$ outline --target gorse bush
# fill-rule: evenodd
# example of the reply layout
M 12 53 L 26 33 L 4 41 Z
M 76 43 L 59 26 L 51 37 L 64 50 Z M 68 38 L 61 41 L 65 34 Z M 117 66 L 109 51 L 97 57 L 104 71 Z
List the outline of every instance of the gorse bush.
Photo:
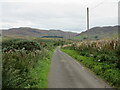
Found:
M 41 48 L 39 44 L 40 43 L 38 43 L 34 41 L 21 40 L 15 41 L 17 40 L 13 40 L 9 41 L 7 43 L 7 41 L 2 43 L 3 47 L 1 48 L 3 48 L 3 52 L 11 50 L 13 51 L 16 50 L 21 50 L 22 49 L 30 51 L 36 50 L 40 50 Z
M 20 40 L 10 40 L 3 42 L 2 45 L 3 45 L 2 50 L 3 54 L 2 55 L 3 70 L 2 71 L 2 87 L 5 88 L 28 88 L 32 87 L 36 88 L 41 87 L 46 87 L 47 77 L 46 77 L 47 75 L 50 63 L 51 56 L 49 52 L 50 52 L 49 49 L 47 49 L 42 46 L 40 46 L 39 42 L 34 41 Z M 43 76 L 40 76 L 41 72 L 41 68 L 45 70 L 43 74 L 46 79 L 43 78 Z M 51 50 L 53 50 L 53 47 L 51 47 Z M 39 68 L 38 67 L 38 66 L 43 66 Z M 36 77 L 32 76 L 35 75 L 36 75 Z M 41 65 L 43 64 L 44 66 Z M 39 87 L 38 85 L 39 83 Z
M 3 88 L 6 87 L 14 87 L 12 88 L 16 87 L 20 88 L 21 86 L 21 88 L 27 86 L 28 83 L 30 83 L 30 81 L 32 78 L 33 77 L 29 77 L 29 74 L 31 70 L 35 68 L 36 64 L 39 60 L 43 60 L 47 55 L 48 58 L 47 52 L 43 51 L 42 52 L 40 51 L 29 52 L 29 53 L 25 51 L 19 51 L 15 52 L 12 52 L 4 54 L 3 55 Z

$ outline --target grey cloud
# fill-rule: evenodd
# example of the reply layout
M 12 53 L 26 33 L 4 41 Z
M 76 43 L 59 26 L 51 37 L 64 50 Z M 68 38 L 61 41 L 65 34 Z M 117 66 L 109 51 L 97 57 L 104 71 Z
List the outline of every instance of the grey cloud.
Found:
M 86 29 L 86 7 L 80 3 L 53 3 L 47 2 L 41 3 L 43 2 L 38 3 L 34 3 L 18 2 L 2 2 L 4 3 L 0 3 L 1 6 L 2 4 L 2 18 L 3 28 L 9 28 L 13 26 L 13 27 L 18 26 L 26 26 L 40 28 L 44 28 L 48 29 L 52 28 L 57 29 L 61 29 L 66 30 L 79 32 Z M 108 8 L 108 11 L 107 13 L 103 9 L 99 8 L 93 13 L 98 13 L 98 10 L 101 11 L 99 12 L 104 14 L 102 16 L 101 14 L 93 15 L 91 17 L 91 26 L 93 26 L 107 24 L 107 25 L 116 24 L 116 22 L 112 19 L 114 21 L 109 20 L 110 19 L 114 17 L 116 17 L 116 10 L 114 10 L 114 13 L 112 17 L 111 15 L 111 18 L 107 19 L 108 21 L 104 21 L 98 18 L 100 18 L 105 19 L 108 13 L 112 13 L 111 12 L 109 9 L 109 8 L 109 7 L 111 4 L 107 6 Z M 115 7 L 111 9 L 116 9 L 116 7 Z M 104 7 L 105 7 L 105 5 L 101 6 Z M 98 21 L 99 20 L 101 21 Z

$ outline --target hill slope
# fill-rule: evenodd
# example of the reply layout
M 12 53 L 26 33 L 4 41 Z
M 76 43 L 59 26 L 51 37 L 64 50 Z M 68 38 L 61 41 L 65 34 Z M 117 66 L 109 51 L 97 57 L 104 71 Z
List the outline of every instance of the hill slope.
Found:
M 90 29 L 75 36 L 74 39 L 81 40 L 95 40 L 107 38 L 116 38 L 118 35 L 118 26 L 108 26 L 106 27 L 95 27 Z
M 25 36 L 36 37 L 51 36 L 56 36 L 54 37 L 59 36 L 65 38 L 69 38 L 73 37 L 77 35 L 77 33 L 67 32 L 66 32 L 59 30 L 47 30 L 37 29 L 25 27 L 21 27 L 19 28 L 13 28 L 6 30 L 2 30 L 2 35 L 5 36 Z

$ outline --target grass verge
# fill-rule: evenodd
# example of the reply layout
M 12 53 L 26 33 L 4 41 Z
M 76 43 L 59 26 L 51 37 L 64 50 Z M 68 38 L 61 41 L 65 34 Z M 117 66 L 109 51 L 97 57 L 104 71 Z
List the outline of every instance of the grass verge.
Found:
M 78 61 L 80 62 L 90 69 L 94 72 L 95 72 L 95 74 L 99 76 L 105 80 L 111 85 L 115 87 L 119 90 L 120 88 L 120 70 L 115 68 L 114 69 L 114 65 L 105 63 L 99 62 L 94 61 L 94 58 L 92 57 L 81 56 L 77 51 L 68 49 L 66 48 L 62 49 L 61 50 L 74 58 Z
M 47 88 L 48 80 L 48 73 L 50 68 L 52 53 L 53 55 L 53 51 L 49 51 L 49 56 L 48 57 L 44 57 L 43 60 L 38 61 L 38 65 L 37 63 L 35 70 L 34 68 L 30 73 L 30 76 L 34 78 L 33 79 L 29 86 L 27 87 L 32 88 Z

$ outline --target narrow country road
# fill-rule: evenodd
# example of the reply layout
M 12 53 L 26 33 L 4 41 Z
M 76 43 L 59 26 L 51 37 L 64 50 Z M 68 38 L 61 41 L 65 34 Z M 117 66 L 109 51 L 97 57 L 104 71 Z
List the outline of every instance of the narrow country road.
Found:
M 49 74 L 48 84 L 48 88 L 112 88 L 108 85 L 102 80 L 97 77 L 91 72 L 85 68 L 72 58 L 68 55 L 59 50 L 59 48 L 57 48 L 54 53 L 52 60 L 52 62 Z

